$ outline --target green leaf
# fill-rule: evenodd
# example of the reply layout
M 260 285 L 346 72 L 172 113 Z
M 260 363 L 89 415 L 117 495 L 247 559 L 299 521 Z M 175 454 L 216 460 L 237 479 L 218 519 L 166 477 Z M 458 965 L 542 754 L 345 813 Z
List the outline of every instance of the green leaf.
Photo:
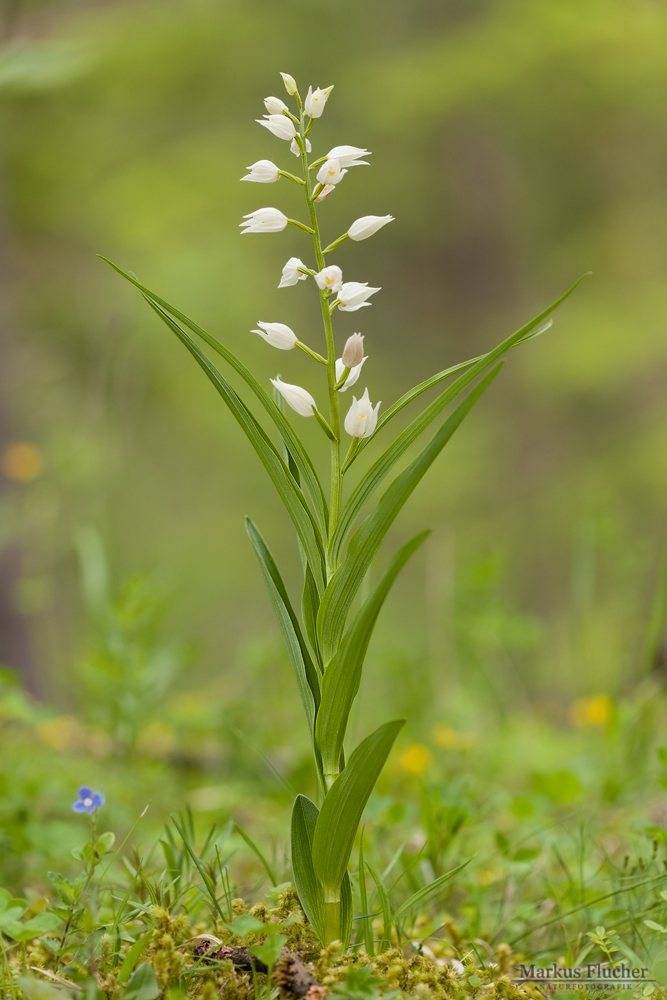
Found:
M 118 975 L 118 983 L 122 985 L 127 982 L 139 959 L 153 936 L 153 931 L 150 931 L 136 940 L 132 945 L 125 956 Z
M 234 823 L 234 829 L 251 849 L 262 865 L 272 885 L 277 886 L 279 881 L 276 875 L 268 863 L 264 855 L 260 849 L 247 833 L 241 827 L 238 823 Z
M 427 531 L 417 536 L 403 546 L 393 558 L 377 584 L 362 606 L 351 625 L 344 635 L 336 654 L 326 667 L 322 683 L 322 697 L 315 728 L 317 746 L 321 755 L 323 771 L 325 775 L 338 772 L 338 766 L 352 704 L 358 692 L 363 664 L 371 636 L 383 603 L 400 571 L 428 535 Z
M 2 928 L 3 932 L 17 941 L 27 941 L 47 933 L 54 931 L 59 927 L 61 920 L 55 913 L 42 913 L 29 920 L 22 923 L 11 924 Z
M 398 400 L 379 420 L 373 438 L 383 426 L 404 407 L 423 392 L 457 372 L 468 369 L 450 388 L 441 394 L 417 417 L 409 425 L 366 473 L 354 490 L 344 508 L 330 544 L 330 560 L 333 565 L 337 565 L 344 540 L 361 510 L 377 487 L 400 457 L 425 429 L 451 401 L 479 375 L 508 351 L 541 334 L 552 325 L 552 321 L 539 325 L 545 317 L 569 296 L 583 279 L 583 277 L 559 299 L 547 309 L 502 342 L 490 352 L 441 372 L 417 386 Z M 361 440 L 354 458 L 369 443 L 370 439 Z
M 384 886 L 382 879 L 368 863 L 367 867 L 372 877 L 375 884 L 383 916 L 383 928 L 382 937 L 379 943 L 379 948 L 380 952 L 384 951 L 391 947 L 391 910 L 389 898 Z
M 145 963 L 137 967 L 130 980 L 123 994 L 123 1000 L 157 1000 L 160 990 L 154 970 L 149 964 Z
M 578 279 L 567 291 L 548 307 L 504 341 L 492 351 L 485 354 L 458 364 L 432 376 L 406 393 L 383 414 L 379 419 L 372 439 L 361 440 L 359 453 L 375 438 L 380 429 L 384 426 L 402 409 L 425 391 L 451 376 L 478 362 L 486 362 L 487 367 L 499 356 L 496 352 L 508 344 L 511 348 L 530 340 L 544 332 L 552 323 L 545 324 L 540 329 L 536 329 L 544 320 L 570 296 L 579 285 L 591 272 L 587 272 Z
M 248 949 L 250 953 L 256 957 L 268 967 L 273 967 L 280 957 L 282 949 L 288 939 L 284 934 L 278 934 L 270 936 L 262 943 L 253 945 Z
M 251 934 L 266 932 L 267 928 L 266 924 L 250 914 L 241 914 L 230 923 L 225 925 L 230 932 L 238 936 L 243 938 Z
M 318 666 L 321 672 L 322 666 L 317 634 L 317 615 L 320 603 L 320 598 L 310 566 L 304 561 L 304 585 L 302 595 L 301 608 L 302 618 L 311 647 L 316 657 Z
M 241 377 L 256 396 L 278 429 L 285 445 L 304 479 L 304 484 L 310 497 L 322 526 L 326 529 L 328 525 L 328 510 L 324 493 L 311 460 L 302 444 L 284 415 L 261 385 L 239 359 L 215 338 L 184 314 L 169 304 L 105 257 L 98 255 L 119 274 L 141 291 L 147 298 L 179 320 L 224 359 Z
M 315 804 L 304 795 L 298 795 L 293 806 L 291 829 L 291 850 L 294 881 L 301 904 L 307 917 L 321 941 L 322 940 L 324 927 L 323 898 L 322 887 L 315 873 L 312 857 L 312 844 L 319 812 Z
M 361 922 L 366 952 L 369 957 L 373 957 L 374 953 L 373 931 L 371 918 L 368 909 L 368 901 L 366 883 L 366 871 L 364 859 L 364 830 L 362 829 L 360 838 L 358 871 L 359 891 L 362 914 Z
M 355 837 L 364 808 L 398 733 L 404 724 L 404 720 L 397 720 L 384 725 L 364 740 L 353 752 L 344 770 L 330 788 L 324 800 L 315 828 L 312 846 L 313 868 L 326 893 L 327 889 L 338 890 L 341 886 L 349 861 Z
M 199 349 L 189 336 L 158 306 L 151 300 L 147 299 L 152 308 L 177 336 L 192 355 L 215 387 L 246 434 L 272 481 L 291 519 L 309 562 L 317 574 L 315 578 L 319 590 L 324 588 L 324 568 L 322 543 L 318 527 L 301 491 L 275 447 L 249 409 L 206 356 Z
M 108 831 L 99 836 L 96 841 L 96 848 L 99 855 L 106 853 L 114 847 L 115 839 L 115 833 Z
M 394 922 L 398 920 L 412 909 L 422 904 L 456 874 L 468 865 L 472 859 L 468 860 L 439 877 L 426 886 L 423 887 L 410 896 L 392 915 L 392 921 Z
M 497 366 L 477 384 L 442 425 L 431 440 L 407 468 L 399 474 L 387 489 L 373 512 L 365 518 L 350 540 L 346 558 L 333 575 L 325 591 L 318 614 L 318 633 L 323 659 L 326 664 L 336 652 L 349 608 L 361 582 L 385 535 L 402 507 L 470 410 L 497 374 L 501 366 Z
M 526 337 L 524 327 L 481 358 L 455 368 L 469 367 L 468 371 L 427 406 L 400 434 L 364 475 L 353 491 L 342 512 L 329 546 L 330 563 L 336 567 L 339 561 L 341 549 L 348 533 L 362 509 L 391 469 L 410 446 L 451 402 L 486 369 L 508 351 L 536 334 L 530 334 Z M 434 381 L 430 380 L 422 384 L 424 388 L 430 388 Z M 433 376 L 438 381 L 442 380 L 440 376 Z M 371 439 L 364 439 L 363 444 Z
M 10 894 L 6 892 L 6 897 L 0 901 L 0 928 L 4 929 L 8 925 L 19 920 L 28 909 L 28 903 L 23 900 L 12 898 Z
M 650 929 L 660 933 L 667 933 L 667 929 L 658 923 L 651 920 L 646 919 L 642 922 Z
M 280 573 L 262 536 L 250 518 L 246 517 L 245 522 L 248 534 L 259 561 L 281 631 L 306 716 L 311 737 L 313 736 L 316 712 L 320 702 L 320 675 L 312 660 Z
M 353 919 L 353 902 L 351 882 L 347 870 L 344 875 L 341 887 L 340 920 L 340 927 L 339 938 L 345 949 L 349 946 L 351 935 Z

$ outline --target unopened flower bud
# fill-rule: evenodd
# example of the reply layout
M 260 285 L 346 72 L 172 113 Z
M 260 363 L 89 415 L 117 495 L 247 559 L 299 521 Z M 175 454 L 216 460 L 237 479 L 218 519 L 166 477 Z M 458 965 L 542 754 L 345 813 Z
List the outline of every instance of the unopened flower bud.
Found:
M 244 220 L 249 220 L 241 223 L 242 230 L 242 234 L 248 233 L 267 232 L 278 232 L 284 230 L 288 223 L 288 218 L 278 209 L 271 207 L 266 207 L 257 210 L 244 216 Z
M 252 330 L 251 332 L 259 334 L 267 343 L 276 348 L 283 350 L 290 350 L 295 347 L 297 340 L 296 336 L 292 330 L 286 324 L 258 321 L 258 325 L 261 329 Z
M 311 417 L 314 415 L 313 410 L 316 406 L 315 400 L 309 392 L 303 388 L 297 385 L 285 383 L 279 378 L 270 380 L 272 384 L 294 411 L 305 417 Z
M 360 241 L 368 238 L 389 222 L 394 221 L 392 215 L 388 215 L 383 217 L 373 216 L 367 216 L 357 219 L 350 227 L 348 231 L 348 236 L 355 241 Z
M 269 96 L 264 101 L 267 112 L 271 115 L 276 115 L 281 114 L 288 109 L 284 102 L 273 96 Z
M 283 80 L 287 93 L 291 96 L 295 96 L 298 90 L 296 82 L 294 78 L 289 74 L 280 72 L 280 74 Z
M 358 333 L 355 333 L 348 338 L 343 351 L 341 359 L 343 363 L 344 367 L 353 368 L 360 364 L 363 358 L 363 345 L 364 337 Z
M 335 186 L 330 184 L 325 184 L 320 193 L 314 200 L 318 203 L 323 201 L 335 190 Z

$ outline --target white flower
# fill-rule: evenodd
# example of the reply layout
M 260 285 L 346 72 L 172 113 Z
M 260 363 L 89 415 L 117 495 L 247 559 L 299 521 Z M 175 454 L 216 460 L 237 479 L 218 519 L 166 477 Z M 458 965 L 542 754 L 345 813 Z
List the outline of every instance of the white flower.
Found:
M 296 82 L 294 78 L 289 74 L 280 72 L 280 74 L 283 80 L 287 93 L 291 96 L 295 95 L 298 90 Z
M 292 140 L 296 134 L 296 130 L 293 122 L 287 117 L 281 114 L 271 114 L 261 119 L 255 120 L 261 125 L 266 128 L 276 136 L 281 139 L 288 140 Z
M 329 289 L 334 292 L 339 291 L 342 286 L 342 272 L 341 268 L 335 265 L 331 265 L 326 267 L 315 276 L 315 280 L 319 288 L 323 290 Z
M 247 221 L 242 222 L 239 226 L 244 227 L 243 234 L 247 233 L 264 232 L 278 232 L 283 230 L 288 223 L 287 217 L 276 208 L 266 207 L 257 210 L 244 216 Z
M 368 389 L 366 388 L 363 396 L 358 401 L 354 396 L 352 405 L 344 421 L 344 426 L 347 433 L 353 437 L 360 438 L 367 438 L 371 436 L 376 427 L 380 402 L 373 408 L 369 398 Z
M 368 287 L 368 283 L 352 282 L 345 282 L 341 287 L 338 293 L 338 308 L 342 311 L 355 311 L 362 307 L 372 305 L 365 300 L 381 288 L 376 288 Z
M 317 179 L 320 184 L 325 185 L 334 185 L 338 183 L 348 171 L 343 169 L 337 159 L 329 158 L 321 167 L 317 174 Z
M 240 179 L 243 181 L 249 181 L 261 183 L 271 183 L 279 180 L 280 174 L 279 168 L 270 160 L 260 160 L 245 168 L 251 172 Z
M 280 323 L 269 323 L 258 320 L 258 325 L 261 329 L 252 330 L 251 332 L 256 333 L 263 337 L 270 345 L 282 350 L 289 350 L 293 349 L 297 341 L 296 336 L 290 328 L 284 324 Z
M 270 95 L 264 101 L 267 112 L 271 115 L 281 115 L 283 111 L 287 111 L 288 109 L 287 105 L 279 99 Z
M 370 165 L 359 158 L 366 155 L 372 155 L 368 150 L 348 145 L 342 145 L 332 148 L 327 155 L 327 159 L 337 159 L 343 168 L 347 168 L 359 165 Z
M 381 217 L 375 216 L 367 216 L 357 219 L 351 226 L 348 231 L 348 235 L 352 240 L 359 241 L 370 237 L 386 224 L 395 220 L 391 215 Z
M 295 285 L 300 280 L 304 280 L 309 276 L 298 271 L 298 267 L 306 267 L 298 257 L 291 257 L 282 269 L 282 277 L 278 287 L 279 288 Z
M 349 373 L 345 382 L 339 390 L 342 393 L 355 384 L 358 379 L 367 356 L 364 356 L 359 364 L 350 368 Z M 342 359 L 336 359 L 336 382 L 340 381 L 347 366 Z
M 315 400 L 309 392 L 300 386 L 291 384 L 285 383 L 279 378 L 270 380 L 273 385 L 286 401 L 296 412 L 305 417 L 313 417 L 313 409 L 316 405 Z
M 297 142 L 294 138 L 290 146 L 290 150 L 294 155 L 299 156 L 301 155 L 301 151 Z M 311 145 L 310 140 L 306 137 L 305 142 L 306 153 L 310 153 L 312 148 Z
M 326 184 L 322 189 L 319 195 L 315 198 L 315 202 L 319 203 L 325 200 L 335 189 L 334 185 Z
M 310 86 L 304 105 L 304 108 L 307 115 L 311 118 L 319 118 L 322 114 L 329 95 L 333 89 L 333 85 L 324 89 L 318 87 L 314 92 Z

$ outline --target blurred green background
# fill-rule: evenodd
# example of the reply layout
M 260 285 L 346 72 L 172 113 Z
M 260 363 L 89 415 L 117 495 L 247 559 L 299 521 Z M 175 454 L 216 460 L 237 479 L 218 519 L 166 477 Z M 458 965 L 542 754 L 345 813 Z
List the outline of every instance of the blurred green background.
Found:
M 515 353 L 401 516 L 392 542 L 429 525 L 434 534 L 394 590 L 370 654 L 356 722 L 357 736 L 394 714 L 407 714 L 405 773 L 423 773 L 432 739 L 449 748 L 461 730 L 522 717 L 531 726 L 609 723 L 611 705 L 663 669 L 661 560 L 667 503 L 667 375 L 666 6 L 656 0 L 338 0 L 337 4 L 260 0 L 4 0 L 0 76 L 0 427 L 3 475 L 0 493 L 0 657 L 47 709 L 40 737 L 46 747 L 88 757 L 93 771 L 111 747 L 216 769 L 255 760 L 300 784 L 308 743 L 277 628 L 243 524 L 246 512 L 259 524 L 291 582 L 300 568 L 290 530 L 247 443 L 198 369 L 132 289 L 95 256 L 102 252 L 197 320 L 240 356 L 265 382 L 277 372 L 323 396 L 308 359 L 273 353 L 249 332 L 259 319 L 289 323 L 300 338 L 320 350 L 317 301 L 311 286 L 276 290 L 282 266 L 292 254 L 308 258 L 308 237 L 292 229 L 264 238 L 238 239 L 241 216 L 267 203 L 302 217 L 299 193 L 285 181 L 268 189 L 238 183 L 246 165 L 262 157 L 294 170 L 288 147 L 255 125 L 267 94 L 285 97 L 278 71 L 292 72 L 301 87 L 336 85 L 312 138 L 317 156 L 343 142 L 372 149 L 371 166 L 353 172 L 320 212 L 326 237 L 335 238 L 359 215 L 392 213 L 397 220 L 367 243 L 343 246 L 335 257 L 348 277 L 383 286 L 371 309 L 337 321 L 340 338 L 358 329 L 367 337 L 366 383 L 384 408 L 418 380 L 493 346 L 559 296 L 586 270 L 594 272 L 556 314 L 553 329 Z M 77 725 L 97 726 L 112 743 L 92 745 Z M 322 445 L 313 421 L 298 426 L 314 449 Z

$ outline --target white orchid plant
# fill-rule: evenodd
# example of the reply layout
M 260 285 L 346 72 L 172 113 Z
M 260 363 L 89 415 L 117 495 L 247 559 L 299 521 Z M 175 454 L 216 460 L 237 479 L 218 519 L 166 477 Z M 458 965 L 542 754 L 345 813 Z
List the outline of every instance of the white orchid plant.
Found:
M 404 720 L 390 721 L 365 738 L 348 756 L 344 746 L 351 708 L 358 692 L 365 656 L 381 607 L 397 575 L 429 533 L 423 532 L 400 547 L 363 601 L 352 607 L 383 539 L 409 496 L 498 372 L 503 354 L 547 329 L 549 314 L 571 293 L 576 285 L 539 315 L 487 353 L 443 370 L 410 389 L 379 416 L 380 403 L 371 404 L 368 387 L 349 407 L 342 426 L 351 443 L 343 456 L 340 412 L 342 395 L 359 380 L 366 360 L 362 333 L 352 334 L 337 357 L 333 324 L 335 311 L 358 312 L 379 289 L 357 281 L 343 281 L 342 269 L 329 258 L 346 240 L 363 241 L 393 220 L 391 215 L 368 215 L 353 222 L 345 233 L 324 246 L 317 210 L 355 166 L 367 165 L 368 150 L 343 144 L 309 163 L 310 133 L 324 109 L 333 87 L 311 89 L 302 101 L 293 76 L 281 74 L 288 94 L 294 101 L 294 113 L 277 96 L 265 99 L 266 115 L 258 122 L 277 138 L 288 142 L 300 165 L 300 177 L 265 159 L 251 165 L 242 181 L 267 184 L 283 178 L 303 188 L 309 223 L 291 219 L 274 207 L 260 208 L 243 217 L 242 233 L 277 233 L 293 225 L 312 239 L 313 267 L 292 256 L 283 267 L 279 289 L 312 280 L 319 297 L 323 324 L 323 355 L 301 342 L 285 323 L 258 321 L 254 332 L 277 350 L 300 349 L 325 370 L 329 412 L 323 415 L 309 389 L 274 378 L 271 394 L 231 351 L 192 320 L 108 260 L 112 267 L 140 290 L 148 303 L 194 357 L 235 417 L 261 460 L 293 524 L 304 569 L 300 619 L 264 538 L 250 519 L 245 522 L 273 603 L 307 721 L 317 777 L 319 805 L 299 794 L 293 808 L 291 838 L 294 881 L 305 913 L 322 942 L 350 941 L 353 903 L 348 867 L 363 811 Z M 313 462 L 284 409 L 284 402 L 301 418 L 315 417 L 326 435 L 330 454 L 330 481 L 326 492 Z M 186 329 L 216 353 L 242 380 L 272 426 L 273 437 Z M 453 403 L 434 435 L 388 485 L 370 512 L 365 511 L 401 457 Z M 388 445 L 386 441 L 390 421 L 424 393 L 448 382 Z M 349 489 L 350 472 L 368 447 L 374 451 L 370 464 Z

